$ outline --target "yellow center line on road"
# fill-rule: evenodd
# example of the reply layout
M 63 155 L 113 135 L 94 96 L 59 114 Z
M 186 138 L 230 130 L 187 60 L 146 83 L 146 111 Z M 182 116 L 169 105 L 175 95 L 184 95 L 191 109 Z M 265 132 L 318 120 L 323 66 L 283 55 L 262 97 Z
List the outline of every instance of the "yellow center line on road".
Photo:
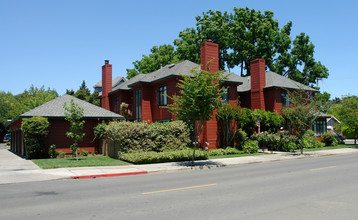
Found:
M 166 192 L 181 190 L 190 189 L 204 187 L 213 186 L 217 185 L 215 182 L 214 184 L 210 184 L 202 185 L 194 186 L 179 188 L 164 190 L 149 192 L 141 193 L 144 195 L 148 194 L 152 194 Z
M 320 168 L 312 169 L 309 171 L 315 171 L 327 169 L 334 168 L 337 166 L 328 166 L 330 167 L 326 167 Z

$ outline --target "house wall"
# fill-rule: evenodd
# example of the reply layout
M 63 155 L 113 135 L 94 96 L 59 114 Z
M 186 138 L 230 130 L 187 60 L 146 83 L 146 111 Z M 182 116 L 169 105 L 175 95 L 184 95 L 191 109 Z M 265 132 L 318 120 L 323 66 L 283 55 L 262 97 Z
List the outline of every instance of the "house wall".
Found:
M 282 107 L 281 100 L 281 93 L 282 89 L 274 88 L 270 89 L 268 89 L 264 90 L 264 95 L 265 101 L 266 111 L 276 112 L 279 114 L 281 114 Z
M 66 132 L 68 132 L 70 127 L 69 122 L 64 119 L 49 119 L 50 124 L 49 128 L 49 132 L 45 140 L 45 147 L 48 148 L 54 143 L 57 151 L 63 151 L 69 154 L 71 153 L 70 145 L 73 143 L 71 139 L 66 136 Z M 94 139 L 94 134 L 93 129 L 100 121 L 96 119 L 85 119 L 85 122 L 83 131 L 85 134 L 83 140 L 78 143 L 78 147 L 82 150 L 86 150 L 90 152 L 94 151 L 98 151 L 98 141 Z

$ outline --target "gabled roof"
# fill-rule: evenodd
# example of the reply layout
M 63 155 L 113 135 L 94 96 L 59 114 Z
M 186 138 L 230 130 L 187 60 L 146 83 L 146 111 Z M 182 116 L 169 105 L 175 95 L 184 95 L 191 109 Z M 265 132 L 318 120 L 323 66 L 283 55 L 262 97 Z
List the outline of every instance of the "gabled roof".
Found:
M 83 118 L 86 119 L 90 118 L 109 119 L 124 119 L 123 116 L 107 110 L 87 102 L 79 99 L 70 95 L 65 94 L 65 95 L 56 98 L 21 115 L 20 114 L 19 118 L 26 118 L 36 116 L 40 116 L 48 118 L 65 118 L 65 110 L 63 106 L 65 102 L 69 106 L 72 98 L 76 104 L 84 109 L 84 113 Z
M 266 80 L 266 86 L 263 88 L 282 88 L 299 90 L 303 90 L 315 92 L 319 92 L 317 90 L 305 85 L 283 76 L 278 74 L 271 71 L 267 71 L 265 76 Z M 238 86 L 238 92 L 247 92 L 251 90 L 251 87 L 250 76 L 246 76 L 248 77 L 241 77 L 243 82 L 242 86 Z
M 181 75 L 192 76 L 191 69 L 196 68 L 200 71 L 200 65 L 199 65 L 188 60 L 186 60 L 176 64 L 170 64 L 165 66 L 160 69 L 150 73 L 146 74 L 140 74 L 132 78 L 126 82 L 114 88 L 112 92 L 119 90 L 130 90 L 130 88 L 138 84 L 142 83 L 146 84 L 153 83 L 164 80 L 168 78 L 175 77 L 180 77 Z M 225 73 L 229 76 L 224 82 L 240 84 L 242 83 L 241 79 L 238 75 L 231 73 Z
M 118 84 L 122 82 L 123 83 L 127 81 L 128 79 L 124 77 L 116 77 L 116 78 L 112 80 L 112 88 L 116 87 Z M 95 88 L 102 88 L 102 80 L 98 82 L 92 87 Z

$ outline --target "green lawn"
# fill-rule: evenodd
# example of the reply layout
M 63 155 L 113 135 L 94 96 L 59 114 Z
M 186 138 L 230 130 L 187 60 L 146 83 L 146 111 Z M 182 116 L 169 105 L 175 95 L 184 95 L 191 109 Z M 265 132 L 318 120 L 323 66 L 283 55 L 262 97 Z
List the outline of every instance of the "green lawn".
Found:
M 314 148 L 304 149 L 304 151 L 313 151 L 328 150 L 333 149 L 348 148 L 354 148 L 358 147 L 358 145 L 350 145 L 340 144 L 342 145 L 332 146 L 328 146 L 320 148 Z
M 227 158 L 240 157 L 253 156 L 262 155 L 266 155 L 268 154 L 260 153 L 256 153 L 252 154 L 235 154 L 225 155 L 209 156 L 208 160 L 209 159 L 214 159 Z
M 116 166 L 127 165 L 131 165 L 131 163 L 130 163 L 104 156 L 96 156 L 92 157 L 79 157 L 78 161 L 76 158 L 67 158 L 45 159 L 33 159 L 32 161 L 36 164 L 43 169 L 59 168 L 66 167 L 77 167 L 98 166 Z

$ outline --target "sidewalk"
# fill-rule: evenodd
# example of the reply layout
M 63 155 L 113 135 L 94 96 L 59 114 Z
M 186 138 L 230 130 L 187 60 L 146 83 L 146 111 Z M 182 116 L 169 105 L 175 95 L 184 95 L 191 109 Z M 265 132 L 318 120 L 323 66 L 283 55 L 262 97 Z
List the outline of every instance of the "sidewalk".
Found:
M 191 166 L 191 162 L 176 162 L 153 164 L 139 165 L 117 166 L 87 167 L 76 167 L 52 169 L 42 169 L 29 160 L 24 159 L 19 157 L 6 149 L 0 149 L 0 184 L 19 183 L 26 182 L 62 179 L 92 178 L 116 176 L 127 175 L 134 175 L 159 172 L 189 171 L 192 170 L 207 169 L 231 166 L 235 166 L 245 164 L 267 162 L 283 160 L 298 159 L 334 155 L 354 153 L 358 153 L 358 149 L 354 148 L 345 148 L 343 149 L 339 149 L 308 152 L 304 152 L 304 155 L 299 155 L 299 153 L 275 152 L 272 154 L 268 154 L 257 156 L 240 157 L 234 158 L 215 159 L 200 161 L 196 161 L 194 167 Z

